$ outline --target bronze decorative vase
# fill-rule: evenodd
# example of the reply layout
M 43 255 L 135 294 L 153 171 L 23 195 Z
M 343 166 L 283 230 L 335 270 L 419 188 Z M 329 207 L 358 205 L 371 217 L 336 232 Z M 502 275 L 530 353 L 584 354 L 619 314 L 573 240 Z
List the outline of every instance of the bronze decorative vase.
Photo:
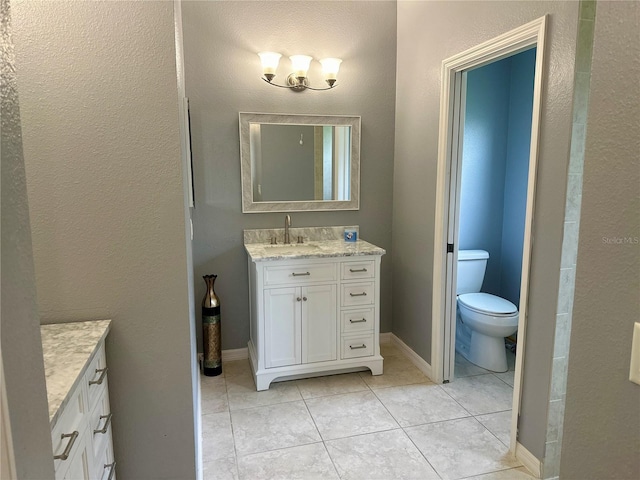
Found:
M 203 367 L 203 373 L 207 376 L 216 376 L 222 374 L 221 341 L 221 328 L 220 301 L 214 290 L 214 285 L 217 275 L 206 275 L 202 277 L 206 283 L 206 292 L 202 302 L 203 349 L 204 356 Z

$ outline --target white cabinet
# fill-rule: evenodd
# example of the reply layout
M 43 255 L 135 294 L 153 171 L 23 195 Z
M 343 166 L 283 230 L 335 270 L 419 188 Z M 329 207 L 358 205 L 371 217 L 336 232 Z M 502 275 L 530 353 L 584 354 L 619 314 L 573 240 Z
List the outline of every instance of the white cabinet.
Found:
M 63 410 L 58 414 L 58 419 L 52 429 L 52 437 L 55 473 L 55 479 L 76 480 L 115 479 L 115 463 L 113 459 L 113 451 L 110 421 L 112 415 L 109 404 L 107 372 L 104 341 L 101 341 L 93 358 L 85 370 L 81 373 L 79 382 L 69 396 L 69 400 L 59 408 Z
M 375 375 L 382 374 L 383 359 L 379 351 L 379 323 L 380 255 L 346 257 L 342 256 L 285 260 L 253 261 L 249 259 L 251 322 L 249 352 L 257 390 L 267 390 L 272 381 L 368 369 Z

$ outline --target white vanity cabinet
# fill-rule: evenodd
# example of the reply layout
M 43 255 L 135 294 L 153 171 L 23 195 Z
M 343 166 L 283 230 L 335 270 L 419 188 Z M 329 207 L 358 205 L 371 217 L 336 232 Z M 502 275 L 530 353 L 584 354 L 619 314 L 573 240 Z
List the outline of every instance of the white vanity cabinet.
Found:
M 91 480 L 96 479 L 113 480 L 115 476 L 111 427 L 111 414 L 108 390 L 108 374 L 104 342 L 110 326 L 110 320 L 49 325 L 41 327 L 49 403 L 55 475 L 56 480 Z
M 382 373 L 383 360 L 379 351 L 379 325 L 380 253 L 371 255 L 351 256 L 338 255 L 315 258 L 257 260 L 249 255 L 250 300 L 251 312 L 249 354 L 257 390 L 267 390 L 272 380 L 298 378 L 360 370 L 369 368 L 375 376 Z

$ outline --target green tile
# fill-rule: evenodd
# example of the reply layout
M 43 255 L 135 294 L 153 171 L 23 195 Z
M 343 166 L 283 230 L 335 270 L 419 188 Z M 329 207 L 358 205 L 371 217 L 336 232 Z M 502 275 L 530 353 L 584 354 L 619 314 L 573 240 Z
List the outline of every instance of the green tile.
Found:
M 576 72 L 589 73 L 591 66 L 594 30 L 595 22 L 591 20 L 580 20 L 579 24 L 576 57 Z
M 584 19 L 594 20 L 596 13 L 596 0 L 582 0 L 580 3 L 580 7 L 579 18 Z

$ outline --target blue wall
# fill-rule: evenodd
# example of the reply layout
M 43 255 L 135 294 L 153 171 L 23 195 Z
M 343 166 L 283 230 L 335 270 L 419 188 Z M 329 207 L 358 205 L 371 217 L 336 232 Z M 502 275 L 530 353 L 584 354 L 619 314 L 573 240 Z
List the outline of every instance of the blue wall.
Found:
M 532 113 L 535 66 L 535 48 L 511 58 L 511 85 L 510 92 L 509 125 L 507 140 L 507 153 L 505 179 L 501 261 L 501 276 L 500 295 L 519 306 L 520 285 L 526 206 Z
M 508 299 L 517 305 L 519 300 L 519 290 L 522 254 L 533 93 L 533 79 L 535 67 L 535 48 L 517 55 L 468 72 L 461 185 L 459 249 L 483 249 L 489 251 L 490 257 L 482 290 Z

